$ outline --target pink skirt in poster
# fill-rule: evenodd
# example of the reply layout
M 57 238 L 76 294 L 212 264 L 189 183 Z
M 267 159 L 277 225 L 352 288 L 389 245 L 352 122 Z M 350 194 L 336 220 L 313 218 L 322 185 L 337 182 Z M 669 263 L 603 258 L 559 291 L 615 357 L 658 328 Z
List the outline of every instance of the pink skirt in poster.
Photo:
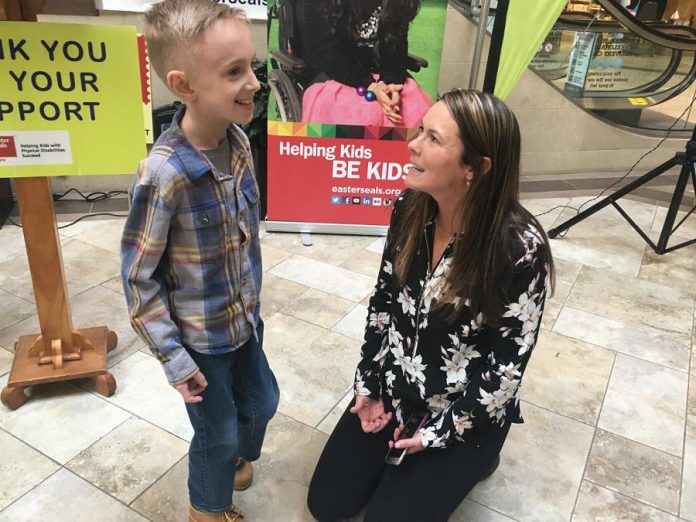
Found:
M 302 121 L 318 123 L 369 126 L 395 127 L 395 125 L 384 114 L 378 102 L 369 102 L 357 94 L 356 89 L 333 80 L 329 80 L 325 82 L 313 84 L 303 92 Z M 420 126 L 422 118 L 430 107 L 432 103 L 429 97 L 412 78 L 407 78 L 401 93 L 401 109 L 402 123 L 398 126 L 408 128 L 416 128 Z

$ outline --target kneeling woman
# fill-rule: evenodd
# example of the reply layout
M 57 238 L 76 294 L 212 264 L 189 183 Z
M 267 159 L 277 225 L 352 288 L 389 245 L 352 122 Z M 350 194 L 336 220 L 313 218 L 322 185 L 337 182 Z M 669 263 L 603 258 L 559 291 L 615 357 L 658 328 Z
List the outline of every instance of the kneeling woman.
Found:
M 313 515 L 322 522 L 354 516 L 367 505 L 365 521 L 446 521 L 476 483 L 494 470 L 511 423 L 522 423 L 519 405 L 521 380 L 537 338 L 544 303 L 553 277 L 553 265 L 547 237 L 534 217 L 521 206 L 518 197 L 520 145 L 519 127 L 512 112 L 496 97 L 474 91 L 454 90 L 445 94 L 424 116 L 420 135 L 408 144 L 412 166 L 406 178 L 407 191 L 395 203 L 375 293 L 369 305 L 365 339 L 355 381 L 355 400 L 339 421 L 319 460 L 309 489 L 308 504 Z M 401 465 L 386 465 L 384 456 L 400 435 L 405 420 L 414 415 L 424 422 L 413 436 L 398 441 L 395 447 L 408 449 Z

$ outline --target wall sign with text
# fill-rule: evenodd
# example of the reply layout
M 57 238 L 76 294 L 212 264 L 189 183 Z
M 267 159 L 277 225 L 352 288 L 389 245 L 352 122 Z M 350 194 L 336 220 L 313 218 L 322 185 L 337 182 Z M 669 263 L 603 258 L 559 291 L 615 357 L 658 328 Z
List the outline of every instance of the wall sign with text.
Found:
M 136 32 L 134 27 L 20 22 L 0 22 L 0 177 L 21 177 L 67 175 L 122 174 L 134 172 L 139 160 L 146 155 L 143 116 L 143 94 Z

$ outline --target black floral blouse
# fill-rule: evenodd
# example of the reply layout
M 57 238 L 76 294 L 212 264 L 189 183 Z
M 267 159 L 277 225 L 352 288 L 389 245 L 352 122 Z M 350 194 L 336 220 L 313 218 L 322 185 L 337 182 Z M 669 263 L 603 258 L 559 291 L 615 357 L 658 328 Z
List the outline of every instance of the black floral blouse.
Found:
M 453 260 L 452 244 L 448 245 L 436 267 L 431 271 L 429 265 L 435 224 L 431 223 L 425 229 L 421 246 L 414 259 L 404 285 L 396 288 L 392 278 L 393 247 L 387 239 L 375 292 L 369 303 L 365 340 L 355 378 L 355 394 L 384 399 L 386 408 L 394 411 L 400 423 L 409 414 L 416 411 L 429 412 L 430 419 L 420 432 L 425 447 L 445 447 L 453 442 L 478 443 L 510 422 L 523 423 L 519 408 L 521 379 L 536 341 L 547 291 L 549 287 L 548 248 L 539 230 L 531 223 L 519 234 L 519 250 L 512 255 L 511 271 L 503 317 L 498 326 L 489 325 L 481 315 L 474 317 L 466 308 L 460 322 L 448 322 L 430 309 L 443 294 L 445 277 Z M 396 203 L 391 224 L 398 218 L 401 197 Z

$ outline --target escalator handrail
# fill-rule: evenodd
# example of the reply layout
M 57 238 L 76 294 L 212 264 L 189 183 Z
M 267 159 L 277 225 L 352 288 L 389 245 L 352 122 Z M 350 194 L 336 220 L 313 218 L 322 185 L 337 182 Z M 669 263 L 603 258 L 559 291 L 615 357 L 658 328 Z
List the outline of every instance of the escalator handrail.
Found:
M 622 24 L 615 20 L 595 20 L 591 17 L 589 18 L 575 19 L 575 13 L 564 11 L 559 17 L 553 29 L 559 28 L 558 26 L 572 30 L 586 32 L 626 32 L 627 28 Z M 650 22 L 647 26 L 664 35 L 666 33 L 671 34 L 671 38 L 681 38 L 672 33 L 687 33 L 689 36 L 683 39 L 687 41 L 692 41 L 696 43 L 696 31 L 690 27 L 673 25 L 665 22 Z M 681 48 L 672 46 L 667 47 L 683 50 Z
M 622 25 L 632 32 L 644 39 L 663 47 L 696 52 L 696 31 L 694 38 L 683 38 L 676 36 L 669 36 L 655 29 L 649 25 L 637 19 L 628 11 L 624 8 L 615 0 L 597 0 L 604 10 L 611 15 Z M 684 25 L 679 27 L 684 30 Z

